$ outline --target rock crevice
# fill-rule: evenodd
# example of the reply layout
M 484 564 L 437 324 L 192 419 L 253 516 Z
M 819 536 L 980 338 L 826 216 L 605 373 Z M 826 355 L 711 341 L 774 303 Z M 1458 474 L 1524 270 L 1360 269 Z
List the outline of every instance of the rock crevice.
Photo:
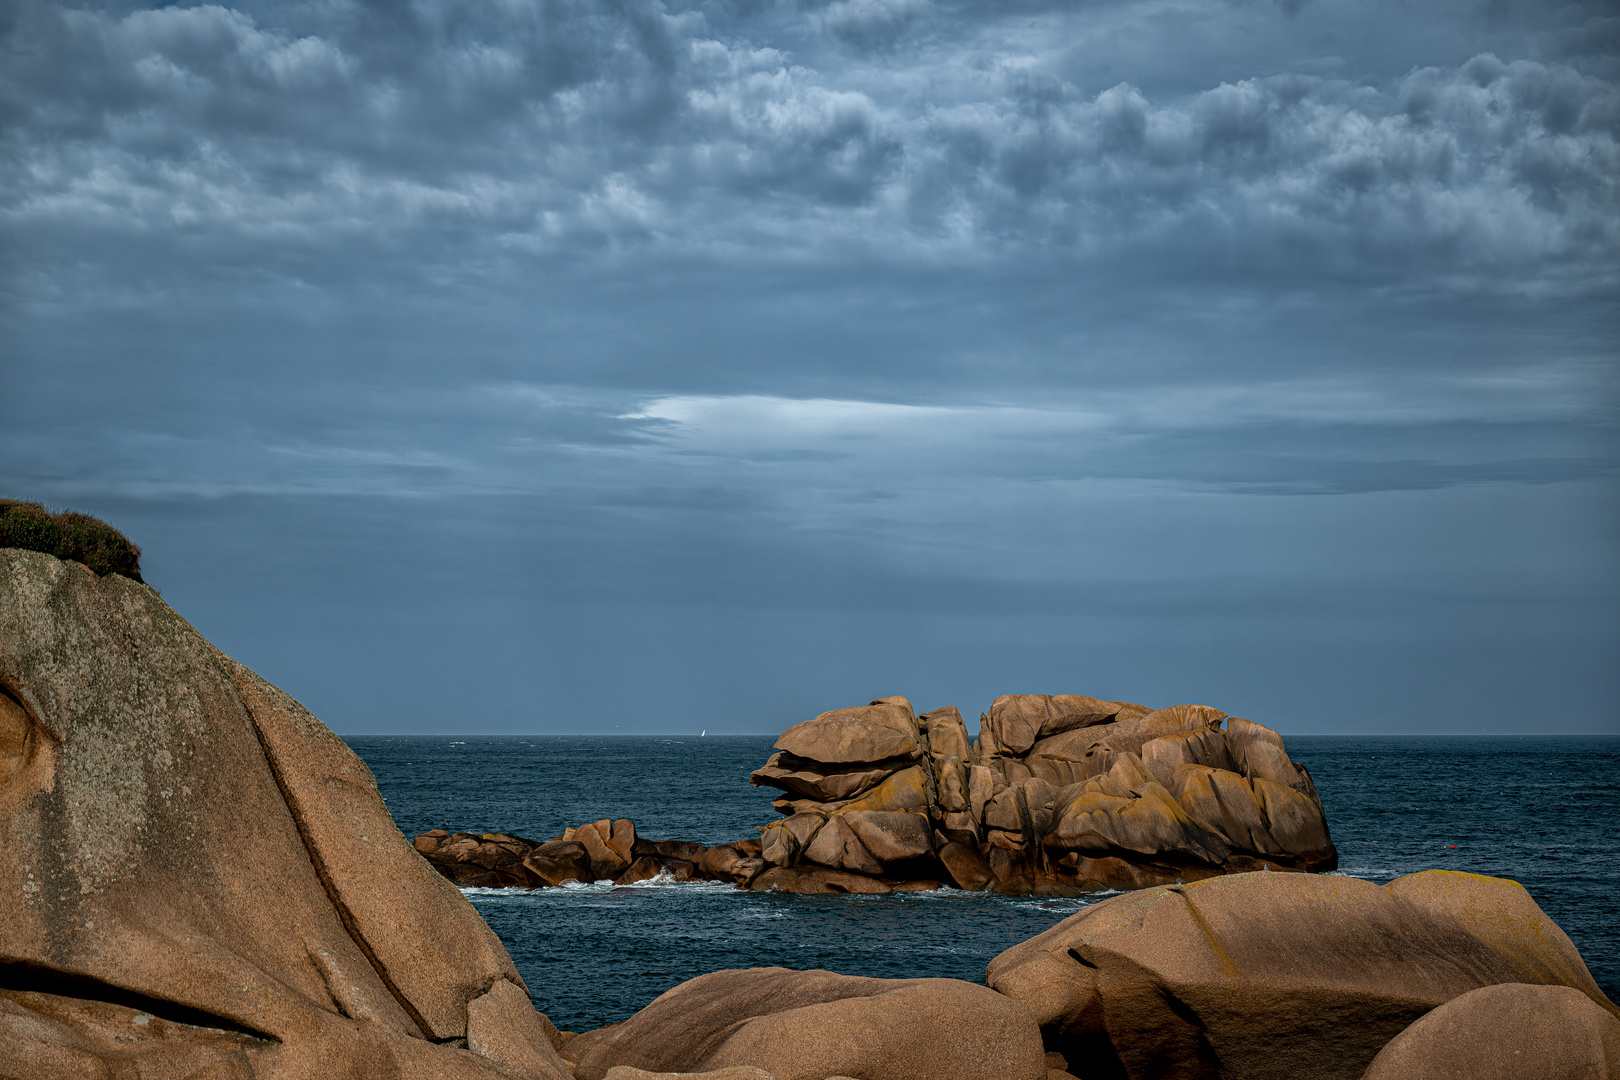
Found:
M 407 1033 L 424 1039 L 433 1037 L 433 1028 L 402 991 L 375 950 L 368 941 L 326 866 L 318 846 L 314 841 L 296 795 L 290 789 L 282 768 L 261 727 L 249 712 L 249 721 L 270 773 L 287 806 L 289 814 L 313 871 L 348 936 L 369 964 L 384 987 L 409 1019 L 415 1030 Z M 320 957 L 311 955 L 327 986 L 329 996 L 345 1016 L 353 1016 L 344 1005 L 340 979 L 335 982 L 329 972 L 329 965 L 320 963 Z

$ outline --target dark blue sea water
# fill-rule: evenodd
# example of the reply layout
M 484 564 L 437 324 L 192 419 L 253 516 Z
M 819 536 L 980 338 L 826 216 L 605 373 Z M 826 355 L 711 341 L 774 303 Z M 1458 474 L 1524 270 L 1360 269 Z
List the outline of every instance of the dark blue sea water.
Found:
M 469 898 L 503 940 L 541 1008 L 562 1029 L 582 1030 L 623 1019 L 678 982 L 721 968 L 776 965 L 885 977 L 947 976 L 982 982 L 985 964 L 1002 950 L 1051 926 L 1090 901 L 1013 898 L 948 891 L 875 897 L 748 894 L 717 883 L 468 891 Z M 1438 866 L 1516 879 L 1572 938 L 1605 993 L 1620 1001 L 1620 738 L 1320 737 L 1292 736 L 1287 741 L 1291 756 L 1311 768 L 1341 857 L 1341 872 L 1379 882 Z M 398 826 L 408 836 L 433 828 L 508 832 L 543 840 L 585 821 L 629 816 L 647 838 L 718 843 L 755 835 L 754 827 L 775 818 L 769 790 L 752 788 L 746 776 L 767 758 L 772 738 L 356 737 L 347 740 L 371 767 Z

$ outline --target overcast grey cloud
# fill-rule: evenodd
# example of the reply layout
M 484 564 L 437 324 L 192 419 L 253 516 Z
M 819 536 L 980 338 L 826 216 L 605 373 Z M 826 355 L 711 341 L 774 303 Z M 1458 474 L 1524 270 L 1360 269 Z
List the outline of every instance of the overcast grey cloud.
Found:
M 1605 3 L 1348 0 L 1096 0 L 1092 2 L 443 0 L 169 5 L 12 0 L 0 7 L 0 487 L 106 515 L 144 544 L 150 579 L 207 634 L 301 698 L 339 730 L 773 730 L 820 709 L 894 691 L 975 711 L 1001 691 L 1085 692 L 1164 704 L 1198 699 L 1294 730 L 1620 731 L 1616 371 L 1620 228 L 1620 20 Z

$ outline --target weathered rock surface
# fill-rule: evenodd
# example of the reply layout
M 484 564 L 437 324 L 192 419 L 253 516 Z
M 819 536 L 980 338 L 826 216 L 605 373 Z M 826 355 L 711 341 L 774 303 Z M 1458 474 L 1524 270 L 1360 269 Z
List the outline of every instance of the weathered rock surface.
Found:
M 958 709 L 949 706 L 916 716 L 906 698 L 889 697 L 861 707 L 834 710 L 785 731 L 774 756 L 750 779 L 788 793 L 774 804 L 787 820 L 763 827 L 761 859 L 774 868 L 815 866 L 877 878 L 889 886 L 934 876 L 966 889 L 1049 895 L 1148 887 L 1255 869 L 1323 871 L 1338 864 L 1320 800 L 1304 767 L 1288 760 L 1281 738 L 1270 729 L 1199 704 L 1160 709 L 1079 695 L 1004 695 L 982 716 L 979 740 L 971 742 Z M 804 876 L 759 875 L 751 887 L 787 887 Z
M 638 839 L 635 849 L 636 856 L 655 856 L 668 859 L 677 859 L 694 863 L 699 862 L 708 850 L 706 846 L 695 842 L 674 840 L 648 841 Z
M 1079 1072 L 1128 1077 L 1358 1078 L 1385 1045 L 1423 1013 L 1482 986 L 1515 982 L 1573 988 L 1607 1015 L 1616 1011 L 1595 985 L 1575 948 L 1516 882 L 1433 869 L 1381 886 L 1354 878 L 1257 873 L 1217 877 L 1182 886 L 1160 887 L 1108 899 L 996 957 L 986 969 L 989 986 L 1031 1007 L 1049 1047 L 1063 1053 Z
M 751 851 L 742 841 L 734 844 L 719 845 L 707 851 L 698 866 L 706 877 L 717 880 L 732 880 L 744 885 L 764 870 L 767 865 L 759 856 L 757 847 Z
M 869 763 L 869 767 L 832 771 L 822 763 L 795 757 L 785 752 L 779 752 L 768 759 L 767 764 L 752 774 L 763 779 L 768 778 L 772 785 L 804 798 L 820 802 L 832 802 L 858 796 L 910 763 L 909 757 Z
M 834 1076 L 881 1077 L 885 1080 L 1046 1080 L 1047 1065 L 1036 1022 L 1025 1006 L 981 986 L 948 979 L 882 980 L 811 971 L 764 968 L 715 972 L 678 985 L 621 1024 L 575 1037 L 563 1050 L 580 1080 L 602 1080 L 616 1065 L 656 1072 L 696 1072 L 751 1065 L 780 1080 L 823 1080 Z
M 866 706 L 834 710 L 790 727 L 777 741 L 774 748 L 800 759 L 830 764 L 866 764 L 892 759 L 915 759 L 920 753 L 916 722 L 909 703 L 899 699 L 885 699 Z
M 525 854 L 521 861 L 524 871 L 542 885 L 558 886 L 570 881 L 586 881 L 593 880 L 589 854 L 584 845 L 575 841 L 564 841 L 558 840 L 537 845 Z
M 1117 722 L 1123 712 L 1126 719 L 1148 712 L 1146 707 L 1127 703 L 1100 700 L 1082 695 L 1043 695 L 1015 694 L 1001 696 L 993 702 L 984 722 L 1001 752 L 1016 755 L 1027 754 L 1039 740 L 1079 728 Z
M 828 819 L 804 846 L 804 856 L 808 861 L 826 867 L 846 870 L 851 872 L 876 875 L 882 872 L 882 866 L 841 817 Z
M 545 1028 L 504 948 L 463 897 L 417 855 L 396 830 L 363 763 L 299 704 L 213 648 L 146 585 L 32 552 L 0 548 L 0 829 L 8 852 L 0 867 L 0 1062 L 15 1075 L 37 1080 L 107 1076 L 328 1077 L 567 1078 L 554 1050 L 531 1037 Z
M 1446 1080 L 1462 1076 L 1474 1080 L 1609 1080 L 1620 1076 L 1620 1020 L 1573 987 L 1509 983 L 1483 987 L 1458 996 L 1421 1017 L 1382 1048 L 1364 1075 L 1364 1080 Z
M 780 866 L 767 868 L 749 883 L 749 888 L 756 891 L 776 891 L 805 894 L 833 894 L 837 893 L 882 894 L 894 891 L 890 886 L 868 875 L 852 873 L 823 866 L 802 865 L 795 867 Z

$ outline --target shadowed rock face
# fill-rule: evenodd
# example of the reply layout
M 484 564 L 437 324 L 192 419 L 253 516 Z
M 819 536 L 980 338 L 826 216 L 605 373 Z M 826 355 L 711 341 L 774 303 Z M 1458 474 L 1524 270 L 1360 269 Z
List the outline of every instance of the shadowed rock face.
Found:
M 1166 1076 L 1255 1080 L 1358 1079 L 1384 1044 L 1429 1010 L 1489 984 L 1521 983 L 1568 988 L 1605 1016 L 1620 1013 L 1601 993 L 1571 942 L 1515 882 L 1433 869 L 1380 885 L 1352 878 L 1264 873 L 1242 874 L 1127 894 L 1097 904 L 998 956 L 987 968 L 988 985 L 1030 1007 L 1051 1046 L 1097 1075 L 1145 1080 Z M 1446 1076 L 1477 1076 L 1464 1070 Z
M 387 814 L 368 771 L 346 746 L 292 699 L 217 651 L 145 585 L 32 552 L 0 548 L 0 829 L 8 857 L 0 863 L 0 1059 L 39 1079 L 107 1075 L 135 1066 L 142 1076 L 330 1076 L 567 1077 L 510 957 L 468 903 L 406 844 Z

